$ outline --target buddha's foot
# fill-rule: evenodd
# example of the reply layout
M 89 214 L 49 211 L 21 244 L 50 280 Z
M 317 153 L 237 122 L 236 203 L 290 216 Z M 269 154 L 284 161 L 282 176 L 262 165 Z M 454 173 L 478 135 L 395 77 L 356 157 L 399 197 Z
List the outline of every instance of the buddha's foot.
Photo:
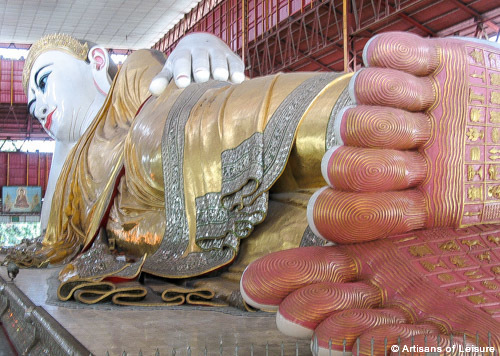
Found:
M 349 90 L 357 104 L 340 112 L 336 120 L 337 136 L 345 145 L 334 147 L 325 154 L 322 166 L 323 175 L 329 186 L 316 193 L 309 203 L 308 215 L 309 223 L 315 233 L 337 243 L 349 243 L 373 240 L 422 228 L 443 227 L 462 227 L 480 224 L 500 222 L 500 47 L 485 41 L 468 41 L 460 39 L 424 39 L 408 33 L 385 33 L 375 37 L 365 46 L 364 57 L 367 66 L 352 77 Z
M 466 344 L 482 347 L 483 354 L 488 354 L 484 347 L 492 346 L 500 352 L 500 226 L 486 225 L 459 230 L 447 229 L 421 230 L 414 233 L 371 242 L 339 246 L 307 247 L 281 251 L 264 257 L 251 264 L 244 273 L 241 282 L 241 292 L 247 304 L 261 309 L 277 311 L 277 326 L 284 333 L 292 336 L 311 338 L 314 332 L 312 347 L 313 353 L 327 355 L 342 354 L 343 350 L 357 354 L 359 337 L 359 354 L 371 354 L 382 355 L 400 340 L 400 348 L 408 345 L 441 347 L 443 354 L 447 347 L 462 347 Z

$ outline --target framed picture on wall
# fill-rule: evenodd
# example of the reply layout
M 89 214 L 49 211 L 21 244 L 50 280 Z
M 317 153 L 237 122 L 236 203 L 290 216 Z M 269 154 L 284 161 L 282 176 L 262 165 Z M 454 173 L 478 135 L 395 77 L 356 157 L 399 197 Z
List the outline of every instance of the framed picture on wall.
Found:
M 42 188 L 39 186 L 4 186 L 2 189 L 2 208 L 4 213 L 39 213 L 41 210 L 41 204 Z

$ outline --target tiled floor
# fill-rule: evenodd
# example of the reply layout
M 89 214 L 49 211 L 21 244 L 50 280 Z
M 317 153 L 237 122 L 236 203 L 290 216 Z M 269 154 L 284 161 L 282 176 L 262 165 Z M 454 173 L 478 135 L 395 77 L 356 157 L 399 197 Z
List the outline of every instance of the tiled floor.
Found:
M 274 316 L 270 315 L 236 316 L 214 311 L 157 309 L 153 310 L 131 310 L 73 309 L 45 304 L 48 286 L 45 280 L 54 273 L 55 269 L 28 270 L 22 269 L 15 280 L 15 284 L 37 305 L 43 306 L 48 312 L 95 355 L 122 355 L 124 350 L 129 355 L 138 355 L 140 350 L 145 355 L 155 355 L 157 348 L 161 355 L 204 355 L 205 346 L 209 355 L 250 355 L 252 343 L 255 355 L 266 355 L 266 343 L 268 343 L 269 355 L 306 355 L 310 353 L 307 341 L 299 341 L 297 354 L 295 339 L 283 336 L 276 328 Z M 0 274 L 5 280 L 9 280 L 4 267 L 1 267 Z M 220 345 L 222 340 L 222 353 Z

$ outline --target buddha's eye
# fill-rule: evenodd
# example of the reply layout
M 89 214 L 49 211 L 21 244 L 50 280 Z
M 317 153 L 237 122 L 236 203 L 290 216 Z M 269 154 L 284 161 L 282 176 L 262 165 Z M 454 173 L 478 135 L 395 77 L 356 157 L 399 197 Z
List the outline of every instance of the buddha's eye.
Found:
M 50 72 L 49 72 L 45 74 L 39 79 L 38 85 L 39 89 L 44 93 L 46 89 L 46 87 L 48 76 L 52 73 Z

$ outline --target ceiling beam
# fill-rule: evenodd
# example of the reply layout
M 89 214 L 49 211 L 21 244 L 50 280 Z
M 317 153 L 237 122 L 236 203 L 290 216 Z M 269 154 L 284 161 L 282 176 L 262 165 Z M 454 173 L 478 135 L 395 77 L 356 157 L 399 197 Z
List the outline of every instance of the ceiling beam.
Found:
M 440 37 L 444 37 L 449 36 L 466 29 L 473 28 L 475 29 L 477 25 L 477 19 L 472 18 L 438 32 L 437 35 Z M 491 22 L 496 19 L 500 19 L 500 7 L 495 9 L 488 12 L 482 14 L 481 17 L 489 22 Z M 497 33 L 500 31 L 492 29 Z M 450 1 L 455 1 L 453 0 L 447 0 Z
M 478 21 L 483 23 L 489 27 L 496 32 L 500 32 L 500 27 L 493 23 L 492 21 L 486 20 L 483 17 L 480 13 L 468 6 L 466 4 L 459 0 L 448 0 L 466 12 L 475 17 Z
M 382 23 L 387 23 L 389 19 L 390 19 L 403 13 L 407 10 L 409 10 L 426 1 L 428 0 L 415 0 L 410 4 L 405 6 L 395 11 L 384 16 L 379 19 L 367 24 L 367 25 L 363 26 L 362 28 L 356 29 L 351 33 L 352 36 L 356 36 L 364 31 Z
M 402 12 L 398 14 L 398 16 L 421 30 L 431 36 L 434 37 L 436 36 L 436 33 L 427 27 L 415 20 L 410 16 L 403 12 Z M 388 8 L 392 11 L 396 11 L 396 9 L 390 4 L 388 4 Z
M 436 33 L 420 23 L 415 20 L 409 16 L 404 13 L 400 13 L 399 16 L 400 17 L 403 19 L 429 35 L 433 37 L 437 36 L 436 35 Z

